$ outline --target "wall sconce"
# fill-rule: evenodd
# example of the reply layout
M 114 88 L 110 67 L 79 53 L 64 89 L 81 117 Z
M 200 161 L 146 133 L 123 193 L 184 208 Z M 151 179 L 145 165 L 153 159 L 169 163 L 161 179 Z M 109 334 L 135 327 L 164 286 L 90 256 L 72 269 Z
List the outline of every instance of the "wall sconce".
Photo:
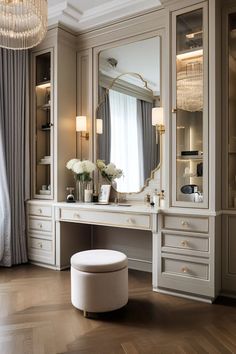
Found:
M 101 119 L 96 119 L 96 133 L 99 134 L 103 134 L 103 120 Z
M 89 140 L 89 132 L 87 132 L 87 117 L 85 116 L 76 116 L 76 132 L 80 132 L 80 158 L 82 161 L 82 139 Z M 84 135 L 83 133 L 84 131 Z M 76 140 L 77 142 L 77 139 Z M 77 151 L 77 148 L 76 149 Z
M 152 125 L 156 127 L 156 144 L 158 144 L 158 136 L 164 134 L 165 130 L 165 127 L 163 123 L 164 121 L 163 107 L 155 107 L 153 108 L 152 109 Z
M 77 116 L 76 119 L 76 131 L 79 132 L 80 132 L 80 136 L 81 138 L 85 138 L 87 141 L 89 138 L 89 133 L 87 131 L 87 117 L 85 116 Z M 83 132 L 85 132 L 84 136 L 83 133 Z

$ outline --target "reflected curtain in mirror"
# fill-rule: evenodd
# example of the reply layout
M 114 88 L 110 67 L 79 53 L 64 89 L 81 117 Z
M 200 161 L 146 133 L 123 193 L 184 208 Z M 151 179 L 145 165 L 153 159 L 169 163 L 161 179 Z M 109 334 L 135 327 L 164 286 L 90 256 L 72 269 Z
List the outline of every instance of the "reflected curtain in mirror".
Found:
M 100 103 L 103 99 L 104 100 L 104 104 L 103 104 L 98 107 L 97 116 L 96 118 L 98 118 L 102 119 L 103 123 L 103 133 L 102 135 L 98 135 L 98 155 L 101 160 L 105 160 L 104 161 L 107 165 L 110 161 L 111 138 L 110 119 L 110 109 L 109 96 L 110 95 L 106 94 L 106 89 L 100 86 L 99 87 L 99 99 Z
M 142 138 L 141 136 L 140 142 L 143 146 L 143 170 L 144 180 L 150 177 L 150 171 L 154 170 L 158 166 L 159 162 L 159 144 L 156 144 L 156 135 L 152 125 L 150 125 L 150 119 L 152 112 L 153 104 L 142 100 L 137 100 L 137 115 L 140 125 L 141 125 L 140 129 L 142 133 Z

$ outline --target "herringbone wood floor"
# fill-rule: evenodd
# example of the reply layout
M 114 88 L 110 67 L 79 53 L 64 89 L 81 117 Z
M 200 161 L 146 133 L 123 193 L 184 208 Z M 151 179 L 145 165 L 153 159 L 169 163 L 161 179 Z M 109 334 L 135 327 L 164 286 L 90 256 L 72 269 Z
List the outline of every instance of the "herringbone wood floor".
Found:
M 30 265 L 25 265 L 7 269 L 0 268 L 0 354 L 53 354 L 57 353 L 76 354 L 132 354 L 215 353 L 236 353 L 236 301 L 221 299 L 215 304 L 211 305 L 164 295 L 157 294 L 151 291 L 151 279 L 150 274 L 134 271 L 130 271 L 129 282 L 129 303 L 124 309 L 92 319 L 84 318 L 81 312 L 72 307 L 70 300 L 70 271 L 57 272 Z

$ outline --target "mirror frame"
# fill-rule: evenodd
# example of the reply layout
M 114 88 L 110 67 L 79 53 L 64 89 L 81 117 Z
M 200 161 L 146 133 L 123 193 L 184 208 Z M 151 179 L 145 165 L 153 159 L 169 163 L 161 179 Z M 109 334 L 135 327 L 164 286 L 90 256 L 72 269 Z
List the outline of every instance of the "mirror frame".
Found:
M 169 110 L 169 102 L 167 98 L 167 94 L 164 89 L 166 86 L 163 77 L 167 80 L 169 79 L 168 72 L 168 63 L 165 62 L 167 52 L 167 48 L 162 46 L 166 37 L 166 33 L 163 27 L 155 30 L 145 33 L 132 36 L 128 38 L 122 38 L 113 42 L 105 43 L 94 48 L 93 53 L 93 96 L 94 94 L 93 101 L 93 159 L 96 163 L 97 157 L 97 139 L 96 126 L 97 108 L 99 104 L 98 100 L 99 72 L 99 56 L 101 51 L 108 49 L 117 47 L 151 38 L 156 37 L 160 37 L 160 101 L 160 105 L 165 107 L 165 111 Z M 162 184 L 163 176 L 163 169 L 161 169 L 162 165 L 163 157 L 163 150 L 165 153 L 165 148 L 163 144 L 165 139 L 160 134 L 160 160 L 158 165 L 155 169 L 151 171 L 150 177 L 145 180 L 142 188 L 137 192 L 117 192 L 121 194 L 132 195 L 137 195 L 142 193 L 148 186 L 151 181 L 155 179 L 155 175 L 158 170 L 160 170 L 159 188 L 161 190 L 166 188 Z

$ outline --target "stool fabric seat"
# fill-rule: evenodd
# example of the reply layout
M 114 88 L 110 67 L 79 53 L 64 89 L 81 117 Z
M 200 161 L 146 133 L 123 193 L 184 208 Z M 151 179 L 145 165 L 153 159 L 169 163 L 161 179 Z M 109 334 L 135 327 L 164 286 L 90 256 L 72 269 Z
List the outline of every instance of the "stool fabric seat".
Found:
M 81 252 L 74 254 L 71 258 L 71 266 L 78 270 L 85 272 L 92 272 L 96 273 L 105 272 L 110 272 L 118 270 L 127 267 L 127 263 L 128 263 L 126 255 L 120 252 L 112 250 L 100 249 L 96 249 L 94 250 L 90 250 Z
M 97 249 L 95 250 L 91 250 L 79 252 L 75 254 L 71 257 L 71 303 L 77 308 L 85 312 L 105 312 L 118 309 L 126 305 L 128 301 L 128 265 L 127 256 L 121 252 L 110 250 Z

